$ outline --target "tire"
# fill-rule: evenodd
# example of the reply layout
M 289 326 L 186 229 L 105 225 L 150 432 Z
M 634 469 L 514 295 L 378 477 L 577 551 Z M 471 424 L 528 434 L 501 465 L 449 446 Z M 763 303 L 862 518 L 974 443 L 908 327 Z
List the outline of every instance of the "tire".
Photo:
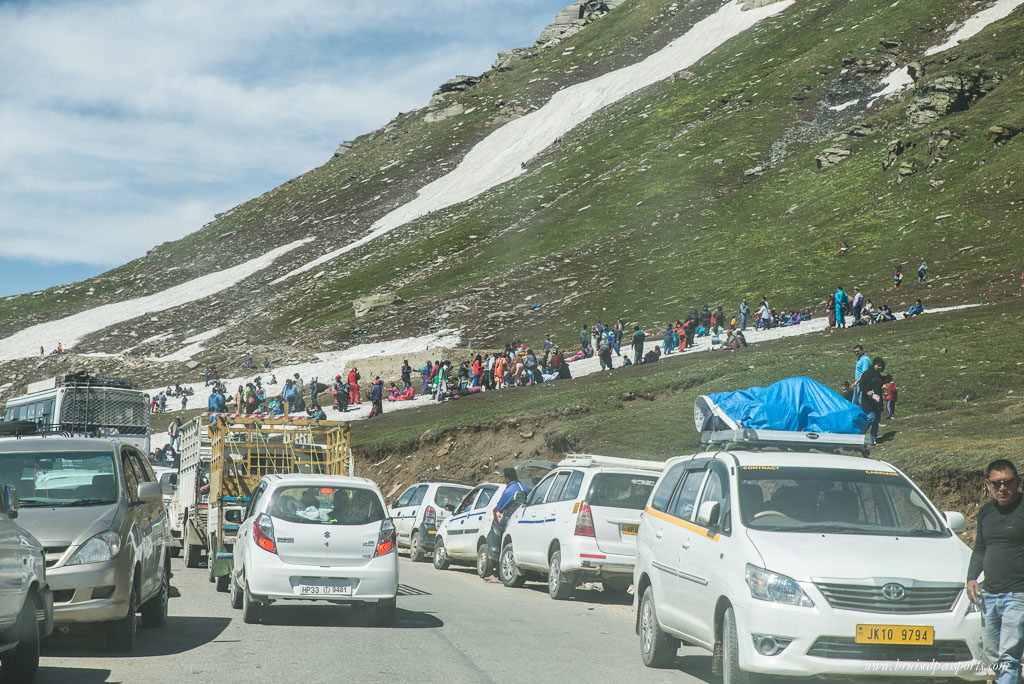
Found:
M 419 531 L 414 531 L 411 536 L 410 541 L 409 552 L 410 560 L 414 562 L 422 562 L 425 558 L 425 553 L 421 544 Z
M 230 581 L 230 575 L 223 575 L 216 577 L 216 588 L 217 592 L 222 593 L 227 593 L 230 588 L 229 579 Z
M 477 574 L 482 580 L 493 575 L 493 562 L 490 555 L 488 544 L 486 540 L 479 543 L 477 551 L 477 557 L 476 570 Z
M 499 573 L 502 583 L 507 587 L 515 588 L 522 587 L 525 582 L 525 577 L 518 569 L 515 564 L 512 543 L 507 543 L 502 549 L 502 551 L 499 562 Z
M 16 648 L 5 652 L 0 657 L 0 669 L 6 681 L 19 682 L 30 682 L 34 680 L 38 669 L 40 653 L 40 640 L 39 625 L 37 620 L 38 600 L 34 593 L 29 593 L 26 597 L 24 604 L 15 624 L 14 628 L 19 644 Z
M 249 624 L 255 624 L 259 623 L 262 617 L 262 606 L 254 600 L 250 592 L 247 581 L 243 577 L 243 597 L 242 606 L 244 623 Z
M 678 640 L 664 633 L 658 624 L 653 588 L 649 587 L 644 593 L 640 603 L 639 629 L 641 656 L 645 666 L 653 668 L 665 668 L 674 664 L 676 654 L 680 644 Z
M 107 643 L 109 650 L 117 652 L 130 652 L 134 650 L 136 633 L 137 587 L 133 584 L 130 593 L 129 603 L 126 616 L 120 619 L 110 622 L 108 626 Z
M 185 547 L 185 564 L 187 568 L 196 568 L 200 566 L 201 562 L 202 549 L 201 545 L 194 545 L 190 544 Z
M 374 609 L 374 624 L 378 627 L 390 627 L 394 624 L 396 609 L 396 599 L 379 601 L 376 605 Z
M 433 554 L 433 565 L 436 570 L 446 570 L 449 568 L 450 564 L 445 546 L 441 539 L 437 539 L 435 542 L 435 548 Z
M 142 626 L 148 628 L 164 628 L 167 623 L 170 586 L 170 561 L 168 560 L 165 565 L 160 589 L 158 593 L 147 601 L 141 606 Z
M 243 606 L 243 593 L 241 588 L 232 573 L 229 574 L 230 582 L 230 604 L 233 609 L 241 609 Z
M 723 618 L 722 651 L 722 684 L 753 684 L 761 679 L 757 676 L 740 669 L 738 652 L 739 648 L 737 627 L 733 607 L 728 607 L 725 612 Z
M 574 588 L 572 577 L 562 572 L 561 567 L 561 556 L 560 549 L 556 549 L 551 555 L 549 562 L 548 585 L 548 592 L 552 599 L 557 600 L 565 600 L 569 598 Z

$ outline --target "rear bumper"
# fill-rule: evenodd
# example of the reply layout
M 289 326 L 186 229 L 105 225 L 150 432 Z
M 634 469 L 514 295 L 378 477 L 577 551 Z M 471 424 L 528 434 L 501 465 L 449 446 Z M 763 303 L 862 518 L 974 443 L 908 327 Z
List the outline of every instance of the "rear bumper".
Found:
M 635 564 L 635 555 L 611 554 L 602 552 L 591 538 L 574 538 L 579 540 L 564 546 L 562 550 L 562 568 L 564 572 L 570 572 L 578 577 L 599 579 L 605 577 L 632 581 Z
M 431 551 L 434 549 L 437 536 L 437 526 L 425 524 L 419 529 L 421 547 L 426 551 Z
M 260 600 L 299 600 L 303 601 L 318 600 L 354 602 L 390 600 L 396 598 L 398 586 L 398 557 L 395 551 L 372 559 L 362 566 L 350 567 L 326 567 L 285 563 L 277 555 L 259 551 L 259 563 L 247 561 L 243 572 L 251 593 Z M 302 584 L 315 584 L 324 582 L 340 582 L 351 584 L 351 594 L 346 596 L 334 595 L 321 596 L 301 595 L 297 587 Z

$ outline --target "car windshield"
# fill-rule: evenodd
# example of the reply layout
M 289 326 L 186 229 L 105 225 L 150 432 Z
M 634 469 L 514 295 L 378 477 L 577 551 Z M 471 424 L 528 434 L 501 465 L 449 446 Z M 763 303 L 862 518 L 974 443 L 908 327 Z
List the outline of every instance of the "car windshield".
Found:
M 280 487 L 273 492 L 268 511 L 271 516 L 288 522 L 297 523 L 329 525 L 362 525 L 382 521 L 386 516 L 378 495 L 371 490 L 359 487 L 343 487 L 302 485 Z
M 586 500 L 592 506 L 598 506 L 624 508 L 639 510 L 644 508 L 651 492 L 657 480 L 657 475 L 650 474 L 610 473 L 597 473 L 593 479 Z
M 471 490 L 467 487 L 443 486 L 439 486 L 434 498 L 436 504 L 444 508 L 454 508 L 466 495 Z
M 25 452 L 0 454 L 0 482 L 14 485 L 17 490 L 21 506 L 69 506 L 114 503 L 117 498 L 118 488 L 114 464 L 113 452 L 47 452 L 41 453 Z
M 945 536 L 949 534 L 930 506 L 905 477 L 898 473 L 885 471 L 800 467 L 744 466 L 739 469 L 739 503 L 743 524 L 749 528 L 774 531 L 897 536 Z

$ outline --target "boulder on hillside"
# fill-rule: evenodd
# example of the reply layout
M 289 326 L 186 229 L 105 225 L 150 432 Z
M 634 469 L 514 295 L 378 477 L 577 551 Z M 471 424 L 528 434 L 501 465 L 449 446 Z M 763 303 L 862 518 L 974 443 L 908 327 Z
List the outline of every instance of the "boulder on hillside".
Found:
M 850 150 L 833 146 L 825 149 L 816 157 L 818 168 L 822 169 L 834 166 L 844 160 L 851 154 Z
M 434 91 L 433 95 L 438 95 L 443 93 L 456 92 L 461 92 L 479 83 L 483 78 L 479 76 L 459 75 L 444 82 Z
M 1021 132 L 1021 129 L 1014 126 L 1003 124 L 1005 125 L 993 125 L 985 133 L 986 138 L 992 140 L 995 146 L 1001 146 Z
M 372 309 L 377 308 L 401 301 L 400 297 L 393 293 L 383 293 L 368 296 L 357 299 L 352 302 L 356 317 L 361 317 L 365 315 Z
M 548 26 L 542 31 L 535 44 L 541 47 L 550 47 L 573 35 L 621 4 L 625 0 L 583 0 L 571 4 L 557 14 L 554 22 Z
M 931 122 L 950 113 L 966 110 L 976 100 L 985 94 L 981 87 L 982 78 L 980 74 L 955 74 L 941 77 L 929 82 L 915 85 L 913 102 L 907 107 L 907 114 L 911 124 L 920 126 Z

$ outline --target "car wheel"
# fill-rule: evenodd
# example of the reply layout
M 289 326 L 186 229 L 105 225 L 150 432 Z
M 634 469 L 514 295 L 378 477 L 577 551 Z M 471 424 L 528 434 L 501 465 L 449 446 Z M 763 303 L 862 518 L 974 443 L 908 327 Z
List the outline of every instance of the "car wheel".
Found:
M 479 577 L 485 579 L 493 574 L 493 563 L 491 559 L 488 545 L 486 541 L 481 541 L 478 547 L 476 570 Z
M 561 554 L 558 548 L 551 555 L 549 563 L 548 582 L 548 591 L 552 599 L 559 600 L 564 600 L 568 599 L 574 587 L 571 576 L 561 571 Z
M 224 593 L 229 592 L 229 575 L 221 575 L 216 578 L 216 588 L 217 592 Z
M 396 607 L 396 599 L 377 601 L 374 612 L 374 622 L 377 627 L 389 627 L 393 625 L 395 619 Z
M 433 554 L 433 565 L 436 570 L 447 570 L 450 564 L 448 558 L 445 546 L 441 539 L 437 539 L 435 543 L 435 548 Z
M 525 582 L 525 578 L 515 565 L 512 544 L 508 542 L 502 549 L 499 565 L 499 572 L 502 583 L 507 587 L 522 587 Z
M 255 624 L 259 622 L 262 616 L 262 606 L 254 600 L 248 586 L 247 580 L 243 579 L 243 597 L 242 606 L 244 623 L 249 624 Z
M 410 541 L 409 552 L 410 560 L 414 562 L 420 562 L 424 560 L 425 554 L 422 548 L 419 531 L 413 531 Z
M 640 606 L 639 625 L 641 654 L 643 662 L 647 667 L 658 668 L 668 667 L 673 664 L 679 645 L 679 641 L 663 632 L 658 624 L 653 589 L 649 587 L 644 593 Z
M 199 545 L 190 545 L 185 548 L 185 564 L 187 568 L 195 568 L 200 567 L 202 547 Z
M 131 588 L 127 613 L 124 618 L 109 622 L 107 640 L 109 649 L 118 652 L 129 652 L 134 651 L 136 631 L 136 623 L 137 601 L 136 597 L 137 589 L 134 583 Z
M 29 593 L 26 597 L 23 607 L 17 618 L 12 635 L 20 642 L 14 649 L 4 652 L 0 658 L 0 669 L 6 681 L 23 682 L 30 682 L 35 678 L 39 663 L 40 649 L 40 641 L 39 626 L 37 619 L 38 603 L 34 593 Z
M 759 678 L 740 669 L 738 649 L 739 651 L 738 633 L 734 611 L 731 607 L 726 609 L 723 617 L 722 652 L 722 684 L 752 684 L 760 680 Z
M 166 626 L 167 622 L 169 593 L 170 589 L 170 563 L 169 558 L 165 564 L 159 592 L 143 604 L 141 608 L 142 622 L 143 627 L 152 628 L 161 628 Z
M 234 576 L 233 573 L 229 574 L 230 582 L 230 601 L 232 609 L 241 609 L 243 606 L 243 594 L 242 590 Z

